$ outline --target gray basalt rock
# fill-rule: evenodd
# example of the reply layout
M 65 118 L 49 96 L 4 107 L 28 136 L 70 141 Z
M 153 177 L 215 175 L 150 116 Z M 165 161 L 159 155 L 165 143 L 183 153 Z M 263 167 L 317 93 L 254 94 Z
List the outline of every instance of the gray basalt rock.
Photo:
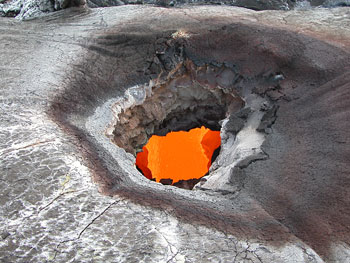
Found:
M 267 109 L 263 116 L 261 120 L 261 122 L 257 130 L 261 132 L 267 132 L 267 129 L 271 128 L 272 126 L 275 122 L 277 118 L 277 111 L 279 107 L 280 106 L 274 105 L 271 108 Z
M 0 88 L 0 222 L 0 262 L 175 262 L 347 262 L 350 254 L 349 132 L 350 128 L 349 84 L 350 80 L 350 22 L 348 8 L 322 9 L 289 12 L 275 11 L 257 12 L 243 8 L 214 6 L 187 7 L 171 9 L 147 6 L 123 6 L 97 9 L 68 9 L 34 20 L 22 22 L 0 17 L 0 77 L 2 81 Z M 150 181 L 136 170 L 134 156 L 116 145 L 109 136 L 116 130 L 120 111 L 140 103 L 136 87 L 159 87 L 165 79 L 186 81 L 195 84 L 190 91 L 183 84 L 181 94 L 186 97 L 197 91 L 219 91 L 235 98 L 251 108 L 250 114 L 243 114 L 244 126 L 236 135 L 225 133 L 224 127 L 230 112 L 224 111 L 221 134 L 227 138 L 205 181 L 209 182 L 218 174 L 218 187 L 191 191 Z M 266 134 L 255 130 L 272 105 L 277 105 L 277 119 L 269 125 L 273 132 Z M 285 76 L 277 84 L 271 83 L 270 72 Z M 220 96 L 203 102 L 220 105 Z M 281 97 L 270 94 L 277 86 Z M 186 64 L 186 71 L 177 67 L 180 61 Z M 261 93 L 252 92 L 255 87 L 260 89 Z
M 350 0 L 327 0 L 321 5 L 324 7 L 329 7 L 327 8 L 334 7 L 341 7 L 350 6 Z
M 92 8 L 101 7 L 119 6 L 122 5 L 126 4 L 127 2 L 120 0 L 87 0 L 87 5 Z
M 13 17 L 19 14 L 23 6 L 23 2 L 22 0 L 18 0 L 16 1 L 5 1 L 2 3 L 0 3 L 0 16 L 6 16 Z
M 229 118 L 227 123 L 225 126 L 226 131 L 229 132 L 236 134 L 244 127 L 244 124 L 246 120 L 251 112 L 251 108 L 247 107 L 235 113 L 232 113 Z
M 23 4 L 21 9 L 18 15 L 16 16 L 20 19 L 27 19 L 37 17 L 45 13 L 47 13 L 55 11 L 54 4 L 50 1 L 45 0 L 41 0 L 37 1 L 36 0 L 32 1 L 24 1 L 22 2 Z
M 3 4 L 0 4 L 0 16 L 15 16 L 19 19 L 23 20 L 38 17 L 48 13 L 74 6 L 80 6 L 85 4 L 85 0 L 26 0 L 15 0 L 11 1 L 8 1 Z
M 20 19 L 28 19 L 40 16 L 44 14 L 74 6 L 81 6 L 87 3 L 87 6 L 92 8 L 118 6 L 129 4 L 148 4 L 166 7 L 180 6 L 185 5 L 201 5 L 205 4 L 212 5 L 222 5 L 235 6 L 247 8 L 254 10 L 290 10 L 294 8 L 301 9 L 305 9 L 305 7 L 318 6 L 330 7 L 343 6 L 348 6 L 349 4 L 348 0 L 338 1 L 340 0 L 331 0 L 327 1 L 321 0 L 302 1 L 284 0 L 216 0 L 212 1 L 208 0 L 0 0 L 0 16 L 16 16 Z
M 291 10 L 295 8 L 298 9 L 307 9 L 320 6 L 326 7 L 349 6 L 350 4 L 349 0 L 306 0 L 302 1 L 288 0 L 87 0 L 87 5 L 92 8 L 118 6 L 126 4 L 151 4 L 166 7 L 171 7 L 185 5 L 220 5 L 237 6 L 259 11 L 264 10 Z
M 288 10 L 293 8 L 295 2 L 288 0 L 263 0 L 259 1 L 255 0 L 216 0 L 212 1 L 208 0 L 123 0 L 125 1 L 117 0 L 88 0 L 87 2 L 90 7 L 96 7 L 117 6 L 123 4 L 154 4 L 160 6 L 167 7 L 185 5 L 183 4 L 200 5 L 206 4 L 213 5 L 227 5 L 243 7 L 255 10 Z

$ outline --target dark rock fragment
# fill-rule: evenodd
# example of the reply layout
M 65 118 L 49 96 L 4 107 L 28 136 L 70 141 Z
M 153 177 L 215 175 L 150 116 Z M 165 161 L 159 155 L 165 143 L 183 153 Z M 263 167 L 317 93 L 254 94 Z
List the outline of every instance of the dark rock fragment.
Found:
M 172 179 L 160 179 L 160 183 L 164 185 L 171 185 L 173 181 Z
M 262 96 L 266 94 L 267 92 L 278 89 L 275 85 L 260 85 L 262 86 L 254 87 L 252 91 L 254 93 Z
M 240 118 L 235 115 L 231 115 L 228 122 L 225 127 L 227 129 L 225 130 L 234 134 L 237 134 L 244 126 L 245 121 L 244 120 Z
M 350 0 L 326 0 L 322 5 L 322 6 L 327 8 L 342 7 L 346 7 L 350 6 Z
M 244 182 L 246 175 L 245 171 L 242 169 L 238 167 L 235 167 L 231 169 L 231 172 L 229 182 L 235 188 L 231 189 L 235 192 L 240 191 L 244 186 Z
M 245 121 L 251 112 L 251 109 L 249 108 L 244 108 L 238 112 L 230 115 L 229 119 L 226 125 L 225 126 L 226 131 L 236 134 L 244 127 Z
M 120 0 L 87 0 L 87 3 L 88 7 L 94 8 L 99 7 L 105 7 L 116 6 L 125 5 L 125 2 L 124 2 Z
M 192 190 L 193 188 L 201 179 L 191 179 L 187 180 L 181 180 L 173 184 L 174 186 L 185 189 Z
M 1 238 L 4 240 L 11 235 L 10 234 L 10 233 L 6 231 L 5 231 L 1 233 Z
M 242 109 L 236 114 L 238 118 L 245 119 L 247 119 L 249 115 L 252 111 L 253 110 L 249 107 L 247 107 Z
M 278 105 L 274 105 L 272 108 L 268 109 L 263 117 L 262 116 L 261 122 L 258 128 L 257 127 L 257 131 L 262 132 L 266 132 L 266 129 L 271 127 L 274 123 L 277 117 L 277 115 L 276 114 L 279 107 Z

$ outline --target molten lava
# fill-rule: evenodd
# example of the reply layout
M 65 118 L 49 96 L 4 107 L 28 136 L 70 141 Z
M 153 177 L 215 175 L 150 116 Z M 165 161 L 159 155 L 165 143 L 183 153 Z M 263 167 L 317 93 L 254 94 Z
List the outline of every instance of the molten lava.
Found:
M 220 146 L 221 140 L 219 131 L 212 131 L 202 126 L 201 128 L 196 128 L 189 131 L 170 132 L 165 136 L 152 136 L 148 142 L 143 148 L 143 152 L 138 153 L 136 159 L 136 165 L 148 179 L 154 179 L 158 182 L 162 179 L 172 179 L 172 183 L 175 183 L 181 180 L 198 179 L 205 175 L 208 171 L 211 164 L 211 160 L 214 150 Z

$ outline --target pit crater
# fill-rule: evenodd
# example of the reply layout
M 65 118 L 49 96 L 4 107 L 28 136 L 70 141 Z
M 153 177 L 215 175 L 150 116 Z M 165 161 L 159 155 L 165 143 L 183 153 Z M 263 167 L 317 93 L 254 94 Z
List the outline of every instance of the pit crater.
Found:
M 157 79 L 153 79 L 147 84 L 134 86 L 128 89 L 122 98 L 113 104 L 112 109 L 114 120 L 106 130 L 106 136 L 118 146 L 134 156 L 141 151 L 152 135 L 165 136 L 168 132 L 181 131 L 188 131 L 194 128 L 205 127 L 212 130 L 221 132 L 222 143 L 218 157 L 218 161 L 214 163 L 209 173 L 202 179 L 200 184 L 196 186 L 195 190 L 213 190 L 228 193 L 238 191 L 229 185 L 235 165 L 249 158 L 250 161 L 257 159 L 263 159 L 264 155 L 260 148 L 264 139 L 263 128 L 258 131 L 262 118 L 273 109 L 271 100 L 255 93 L 250 83 L 243 80 L 242 76 L 235 71 L 234 67 L 229 67 L 224 64 L 214 63 L 197 67 L 191 60 L 183 58 L 182 62 L 178 63 L 166 74 L 161 74 Z M 200 180 L 194 177 L 176 185 L 186 189 L 192 189 Z M 283 78 L 283 74 L 271 74 L 265 79 L 276 85 Z M 272 119 L 276 115 L 277 108 L 271 117 Z M 163 184 L 169 184 L 167 179 Z
M 118 195 L 141 204 L 171 212 L 178 218 L 194 224 L 203 224 L 242 238 L 257 238 L 278 245 L 295 240 L 295 235 L 325 255 L 329 246 L 328 237 L 323 231 L 300 223 L 308 220 L 299 220 L 287 195 L 289 184 L 297 191 L 290 196 L 303 197 L 304 203 L 298 207 L 299 214 L 334 220 L 330 211 L 334 210 L 332 205 L 346 193 L 332 193 L 332 196 L 327 195 L 322 179 L 311 177 L 301 169 L 309 169 L 307 159 L 298 140 L 304 140 L 306 146 L 314 148 L 313 156 L 320 166 L 324 167 L 324 155 L 317 155 L 321 147 L 318 135 L 311 132 L 306 137 L 303 130 L 295 124 L 302 123 L 312 131 L 310 124 L 302 120 L 308 120 L 315 112 L 320 116 L 327 115 L 328 106 L 323 95 L 335 90 L 333 84 L 343 88 L 342 76 L 349 69 L 349 53 L 309 36 L 250 23 L 214 21 L 193 25 L 193 21 L 183 21 L 175 26 L 170 20 L 158 28 L 144 28 L 144 26 L 127 26 L 98 33 L 82 45 L 86 49 L 80 60 L 67 78 L 66 89 L 55 98 L 49 113 L 55 121 L 73 138 L 79 152 L 81 152 L 93 174 L 93 178 L 98 184 L 103 195 Z M 228 69 L 235 73 L 234 89 L 225 93 L 226 87 L 217 88 L 217 76 L 209 79 L 216 83 L 206 83 L 215 89 L 222 90 L 226 95 L 233 91 L 245 104 L 237 110 L 222 115 L 225 118 L 218 122 L 222 133 L 222 145 L 226 145 L 227 149 L 248 147 L 256 151 L 243 160 L 235 159 L 233 155 L 221 154 L 226 150 L 223 146 L 220 154 L 211 167 L 211 175 L 196 186 L 195 192 L 161 185 L 141 177 L 134 164 L 136 152 L 150 135 L 145 129 L 141 137 L 128 137 L 123 142 L 125 148 L 118 147 L 111 141 L 115 140 L 115 132 L 121 102 L 131 93 L 127 91 L 141 86 L 157 86 L 150 82 L 159 81 L 161 85 L 172 80 L 168 74 L 179 65 L 185 70 L 174 76 L 180 77 L 206 67 L 206 74 Z M 260 148 L 240 141 L 249 136 L 266 138 Z M 161 125 L 164 120 L 171 122 L 171 113 L 161 121 L 153 122 L 154 131 L 160 131 L 168 125 Z M 322 124 L 318 130 L 333 133 L 329 125 L 319 122 L 311 123 L 316 126 Z M 225 173 L 227 176 L 226 180 L 210 180 Z M 307 182 L 311 182 L 318 195 L 308 194 L 313 191 Z M 328 196 L 327 203 L 322 203 L 318 196 Z M 327 169 L 316 170 L 328 178 Z M 294 180 L 294 170 L 302 180 Z M 328 226 L 336 231 L 337 223 Z M 338 222 L 346 218 L 337 214 Z M 313 102 L 315 97 L 319 98 L 315 107 Z M 190 79 L 200 82 L 198 76 Z M 233 168 L 226 165 L 236 162 Z

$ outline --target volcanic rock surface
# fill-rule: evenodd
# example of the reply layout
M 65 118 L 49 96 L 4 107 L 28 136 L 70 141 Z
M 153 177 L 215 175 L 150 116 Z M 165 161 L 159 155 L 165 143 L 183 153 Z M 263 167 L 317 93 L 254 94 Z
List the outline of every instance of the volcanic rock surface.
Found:
M 30 19 L 63 9 L 75 6 L 82 6 L 86 4 L 85 0 L 4 0 L 0 1 L 0 16 L 6 16 L 10 17 L 15 16 L 19 19 Z
M 212 6 L 172 9 L 144 6 L 124 6 L 102 9 L 69 9 L 26 23 L 0 18 L 1 129 L 0 232 L 0 262 L 298 262 L 348 262 L 350 257 L 350 182 L 349 178 L 350 162 L 350 21 L 348 8 L 324 9 L 285 12 L 277 11 L 257 12 L 241 8 Z M 205 88 L 212 87 L 240 97 L 245 104 L 226 114 L 221 122 L 222 148 L 207 178 L 191 191 L 150 181 L 140 174 L 134 165 L 135 157 L 113 142 L 121 102 L 131 102 L 130 91 L 136 87 L 153 87 L 154 80 L 165 84 L 172 71 L 186 61 L 191 61 L 193 68 L 184 67 L 187 73 L 200 72 L 203 67 L 212 81 L 201 83 Z M 226 88 L 216 84 L 223 83 L 222 72 L 234 72 L 234 77 Z M 199 75 L 190 75 L 190 80 L 195 84 Z M 214 179 L 219 172 L 223 178 Z
M 342 6 L 350 6 L 350 1 L 348 0 L 294 0 L 213 0 L 133 0 L 0 0 L 0 16 L 15 17 L 21 20 L 26 20 L 41 16 L 64 9 L 72 7 L 84 6 L 91 8 L 106 7 L 126 5 L 152 5 L 164 7 L 174 7 L 204 5 L 222 5 L 243 7 L 258 11 L 263 10 L 306 10 L 315 7 L 325 7 L 330 8 Z

